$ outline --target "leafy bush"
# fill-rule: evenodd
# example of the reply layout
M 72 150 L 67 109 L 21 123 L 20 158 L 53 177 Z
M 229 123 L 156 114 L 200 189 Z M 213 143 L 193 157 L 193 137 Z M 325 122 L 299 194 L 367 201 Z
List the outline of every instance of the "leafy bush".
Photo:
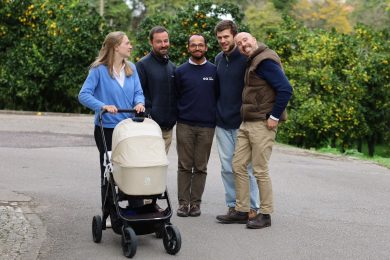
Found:
M 106 33 L 100 15 L 74 0 L 66 0 L 62 2 L 42 0 L 14 1 L 1 1 L 0 16 L 0 76 L 0 108 L 5 109 L 44 111 L 73 112 L 79 111 L 80 107 L 76 98 L 78 91 L 88 72 L 88 66 L 94 59 Z
M 389 36 L 384 32 L 378 32 L 362 27 L 358 27 L 355 34 L 348 35 L 338 33 L 334 31 L 314 30 L 308 30 L 287 17 L 283 26 L 277 31 L 270 32 L 267 43 L 280 54 L 284 63 L 284 68 L 294 89 L 294 94 L 289 107 L 289 119 L 280 130 L 279 137 L 282 141 L 299 146 L 319 148 L 328 144 L 338 148 L 342 151 L 352 148 L 358 141 L 367 140 L 372 150 L 380 136 L 384 140 L 388 136 L 390 121 L 389 116 L 390 112 L 389 63 Z
M 214 4 L 212 1 L 206 0 L 197 1 L 191 0 L 187 6 L 177 11 L 176 15 L 172 16 L 163 13 L 155 14 L 146 18 L 140 25 L 141 30 L 137 30 L 136 37 L 137 43 L 135 60 L 138 60 L 148 53 L 151 48 L 149 44 L 148 36 L 150 29 L 157 25 L 161 25 L 167 28 L 169 32 L 171 45 L 170 52 L 170 59 L 178 65 L 185 62 L 189 57 L 186 46 L 188 38 L 191 34 L 203 34 L 206 38 L 208 42 L 208 50 L 206 54 L 208 59 L 213 62 L 214 58 L 220 51 L 214 33 L 214 27 L 222 18 L 231 16 L 236 23 L 244 30 L 248 29 L 241 22 L 244 16 L 237 5 L 229 2 L 223 4 Z

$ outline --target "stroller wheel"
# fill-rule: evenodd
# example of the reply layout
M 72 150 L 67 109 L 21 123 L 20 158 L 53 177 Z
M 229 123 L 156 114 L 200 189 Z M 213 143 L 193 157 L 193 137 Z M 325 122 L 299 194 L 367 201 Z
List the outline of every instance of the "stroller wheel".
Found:
M 95 243 L 99 243 L 101 241 L 102 237 L 102 220 L 100 216 L 99 215 L 95 215 L 93 218 L 92 225 L 92 230 L 93 240 Z
M 180 251 L 181 245 L 181 236 L 179 231 L 177 227 L 172 225 L 168 225 L 167 227 L 166 225 L 166 231 L 164 234 L 163 241 L 164 247 L 168 254 L 174 255 Z
M 125 227 L 127 228 L 123 228 L 122 239 L 122 246 L 123 252 L 126 257 L 131 258 L 136 254 L 137 246 L 137 237 L 134 231 L 131 227 Z

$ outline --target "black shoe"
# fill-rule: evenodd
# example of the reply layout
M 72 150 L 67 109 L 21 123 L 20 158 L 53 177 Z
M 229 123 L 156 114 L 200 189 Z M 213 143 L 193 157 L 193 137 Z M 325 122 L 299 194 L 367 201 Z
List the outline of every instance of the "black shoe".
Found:
M 221 222 L 219 223 L 227 224 L 231 224 L 235 223 L 240 224 L 246 224 L 248 220 L 248 214 L 247 212 L 243 212 L 237 211 L 233 208 L 231 211 L 230 207 L 227 215 L 219 215 L 215 218 Z
M 189 208 L 188 205 L 180 205 L 177 211 L 177 216 L 182 217 L 188 217 L 189 212 Z
M 189 213 L 189 216 L 194 217 L 200 216 L 201 214 L 200 205 L 198 205 L 194 204 L 196 205 L 191 205 Z
M 260 213 L 253 219 L 248 221 L 246 227 L 252 229 L 259 229 L 271 226 L 271 216 L 268 214 L 264 214 Z

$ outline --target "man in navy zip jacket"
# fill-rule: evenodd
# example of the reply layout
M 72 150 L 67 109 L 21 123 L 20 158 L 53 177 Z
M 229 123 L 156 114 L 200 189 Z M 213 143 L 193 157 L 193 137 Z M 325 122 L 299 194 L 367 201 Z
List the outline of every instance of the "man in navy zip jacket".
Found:
M 188 41 L 188 50 L 190 57 L 188 61 L 176 69 L 175 76 L 175 82 L 178 93 L 178 117 L 176 129 L 177 148 L 178 158 L 178 193 L 179 207 L 176 214 L 181 217 L 185 217 L 190 216 L 195 217 L 201 214 L 200 206 L 206 180 L 207 172 L 207 166 L 209 158 L 214 134 L 216 110 L 217 89 L 216 66 L 206 60 L 205 55 L 207 48 L 207 43 L 205 38 L 201 35 L 192 35 Z
M 152 28 L 149 34 L 149 42 L 153 50 L 137 62 L 136 66 L 145 98 L 145 105 L 146 111 L 159 125 L 161 129 L 165 144 L 166 153 L 168 153 L 172 138 L 172 129 L 176 123 L 177 113 L 177 109 L 176 92 L 174 88 L 174 74 L 175 66 L 169 59 L 168 53 L 170 45 L 168 32 L 163 26 L 157 26 Z
M 232 162 L 236 141 L 237 132 L 241 122 L 240 110 L 242 102 L 241 96 L 244 85 L 244 77 L 248 58 L 240 53 L 234 42 L 234 37 L 237 33 L 237 27 L 232 20 L 221 20 L 215 27 L 215 33 L 219 44 L 222 50 L 215 58 L 215 64 L 217 67 L 217 71 L 219 86 L 219 96 L 217 101 L 216 136 L 219 156 L 221 164 L 221 175 L 225 190 L 225 201 L 228 208 L 227 214 L 233 212 L 236 204 L 235 181 L 232 166 Z M 249 218 L 255 217 L 259 206 L 259 193 L 256 181 L 253 175 L 252 167 L 248 167 L 248 172 L 250 180 L 250 207 Z M 217 219 L 223 223 L 223 215 L 218 215 Z
M 234 213 L 225 218 L 226 222 L 234 223 L 247 221 L 246 228 L 257 229 L 271 226 L 271 218 L 270 214 L 273 213 L 273 198 L 272 185 L 268 165 L 276 135 L 278 123 L 287 119 L 287 115 L 285 109 L 292 95 L 292 88 L 287 78 L 284 73 L 280 59 L 276 53 L 265 45 L 257 42 L 251 34 L 244 32 L 236 34 L 234 40 L 241 53 L 248 57 L 248 62 L 244 80 L 245 84 L 242 96 L 242 105 L 241 110 L 242 122 L 239 129 L 233 162 L 233 170 L 235 175 L 236 195 L 236 205 Z M 247 164 L 252 161 L 253 169 L 253 173 L 257 180 L 260 196 L 260 213 L 253 219 L 248 219 L 248 213 L 250 208 L 249 197 L 249 184 L 247 170 Z

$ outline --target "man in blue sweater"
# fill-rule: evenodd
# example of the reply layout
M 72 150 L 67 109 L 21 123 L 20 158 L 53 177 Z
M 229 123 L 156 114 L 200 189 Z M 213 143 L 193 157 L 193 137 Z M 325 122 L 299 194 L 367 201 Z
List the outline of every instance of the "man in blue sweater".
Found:
M 248 57 L 248 63 L 244 80 L 245 84 L 242 96 L 241 116 L 243 121 L 240 126 L 237 136 L 237 142 L 233 162 L 233 170 L 235 175 L 236 195 L 236 205 L 234 213 L 225 217 L 224 221 L 228 223 L 238 223 L 247 222 L 247 228 L 257 229 L 271 226 L 271 218 L 270 214 L 273 213 L 273 198 L 272 185 L 269 173 L 268 163 L 272 152 L 272 148 L 274 143 L 279 122 L 287 119 L 287 115 L 285 109 L 292 95 L 292 89 L 288 80 L 283 71 L 281 61 L 277 54 L 262 43 L 257 43 L 256 39 L 250 34 L 245 32 L 241 32 L 235 36 L 234 40 L 241 53 Z M 260 194 L 260 213 L 253 219 L 248 219 L 248 213 L 250 209 L 249 196 L 249 180 L 247 172 L 247 166 L 251 161 L 253 165 L 253 173 L 256 178 Z
M 201 35 L 192 35 L 188 41 L 188 50 L 190 57 L 188 61 L 176 69 L 175 76 L 175 83 L 178 94 L 178 117 L 176 129 L 177 148 L 178 158 L 178 193 L 179 207 L 176 214 L 181 217 L 191 216 L 195 217 L 201 214 L 200 206 L 206 180 L 207 172 L 207 166 L 210 154 L 215 128 L 215 124 L 217 89 L 216 66 L 206 60 L 205 55 L 207 48 L 207 43 L 205 38 Z
M 229 20 L 222 20 L 216 26 L 214 30 L 219 44 L 222 50 L 215 58 L 215 63 L 217 67 L 217 72 L 219 84 L 219 96 L 217 101 L 216 136 L 221 166 L 221 173 L 222 179 L 225 189 L 225 199 L 228 210 L 227 215 L 232 213 L 236 205 L 235 181 L 232 166 L 232 162 L 236 141 L 237 132 L 241 122 L 240 110 L 242 102 L 241 96 L 244 85 L 244 78 L 247 61 L 246 56 L 242 55 L 236 47 L 234 41 L 234 37 L 237 33 L 237 27 L 233 21 Z M 248 167 L 248 172 L 250 180 L 250 207 L 249 218 L 255 218 L 259 206 L 259 193 L 256 181 L 253 175 L 252 167 Z M 224 219 L 224 215 L 218 215 L 217 220 Z

